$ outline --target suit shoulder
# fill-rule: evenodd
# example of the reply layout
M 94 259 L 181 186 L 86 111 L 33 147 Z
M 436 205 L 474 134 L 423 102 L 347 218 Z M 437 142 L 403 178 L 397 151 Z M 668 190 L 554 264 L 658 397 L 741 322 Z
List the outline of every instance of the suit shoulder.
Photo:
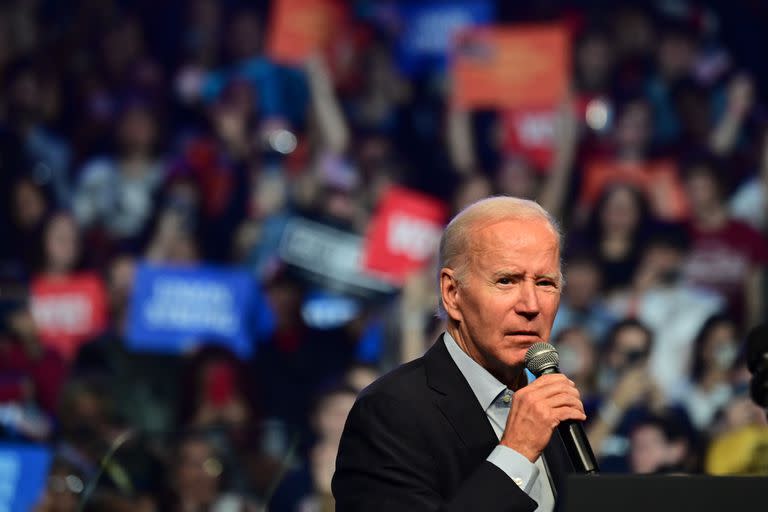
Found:
M 402 365 L 387 373 L 375 381 L 363 390 L 359 395 L 358 400 L 374 400 L 378 397 L 389 397 L 398 400 L 408 401 L 409 398 L 413 399 L 422 397 L 427 391 L 427 381 L 425 371 L 423 358 L 419 358 Z

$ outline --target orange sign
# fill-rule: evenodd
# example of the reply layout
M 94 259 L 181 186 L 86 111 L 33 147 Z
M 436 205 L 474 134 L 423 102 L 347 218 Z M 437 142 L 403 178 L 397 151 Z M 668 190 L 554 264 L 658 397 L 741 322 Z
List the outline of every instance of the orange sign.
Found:
M 570 42 L 566 28 L 556 25 L 473 28 L 458 34 L 453 57 L 453 100 L 458 107 L 469 108 L 542 108 L 554 106 L 563 99 L 569 86 L 570 64 Z
M 337 29 L 343 23 L 344 13 L 343 4 L 337 0 L 277 0 L 273 2 L 267 45 L 267 55 L 276 61 L 290 65 L 302 64 L 312 54 L 326 49 Z
M 611 160 L 596 160 L 586 166 L 580 198 L 580 204 L 591 207 L 607 187 L 615 183 L 619 183 L 632 185 L 644 192 L 649 201 L 652 212 L 660 219 L 670 221 L 681 221 L 686 219 L 688 215 L 688 201 L 674 162 L 666 160 L 624 163 Z

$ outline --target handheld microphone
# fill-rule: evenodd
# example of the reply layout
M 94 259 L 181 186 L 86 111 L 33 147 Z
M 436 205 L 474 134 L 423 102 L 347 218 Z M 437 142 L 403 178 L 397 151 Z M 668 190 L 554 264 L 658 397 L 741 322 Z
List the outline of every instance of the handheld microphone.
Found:
M 597 474 L 599 470 L 596 459 L 580 422 L 569 420 L 559 423 L 557 428 L 562 438 L 571 461 L 577 472 L 588 474 Z M 540 342 L 531 346 L 526 353 L 525 360 L 526 368 L 537 377 L 553 373 L 559 373 L 559 356 L 556 349 L 550 343 Z

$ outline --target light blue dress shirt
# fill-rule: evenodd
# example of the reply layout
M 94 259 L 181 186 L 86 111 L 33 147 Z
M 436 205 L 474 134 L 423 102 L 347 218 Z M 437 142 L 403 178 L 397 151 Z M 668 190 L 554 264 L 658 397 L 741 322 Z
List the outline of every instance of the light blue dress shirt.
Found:
M 513 398 L 514 393 L 462 350 L 451 335 L 445 331 L 443 339 L 449 353 L 477 398 L 498 438 L 502 436 Z M 533 464 L 524 456 L 509 447 L 498 444 L 486 459 L 497 466 L 509 476 L 512 481 L 538 503 L 537 512 L 551 512 L 554 507 L 554 495 L 545 462 L 542 455 Z M 526 371 L 529 382 L 536 377 Z

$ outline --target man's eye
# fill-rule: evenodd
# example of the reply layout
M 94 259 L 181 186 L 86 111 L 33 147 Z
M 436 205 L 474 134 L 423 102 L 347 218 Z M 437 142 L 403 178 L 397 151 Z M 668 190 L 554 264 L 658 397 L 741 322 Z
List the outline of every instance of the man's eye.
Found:
M 556 283 L 554 281 L 548 280 L 542 280 L 544 281 L 540 281 L 537 283 L 539 286 L 550 287 L 556 287 Z
M 507 284 L 511 284 L 512 282 L 511 278 L 505 277 L 503 277 L 498 279 L 498 284 L 506 285 Z

